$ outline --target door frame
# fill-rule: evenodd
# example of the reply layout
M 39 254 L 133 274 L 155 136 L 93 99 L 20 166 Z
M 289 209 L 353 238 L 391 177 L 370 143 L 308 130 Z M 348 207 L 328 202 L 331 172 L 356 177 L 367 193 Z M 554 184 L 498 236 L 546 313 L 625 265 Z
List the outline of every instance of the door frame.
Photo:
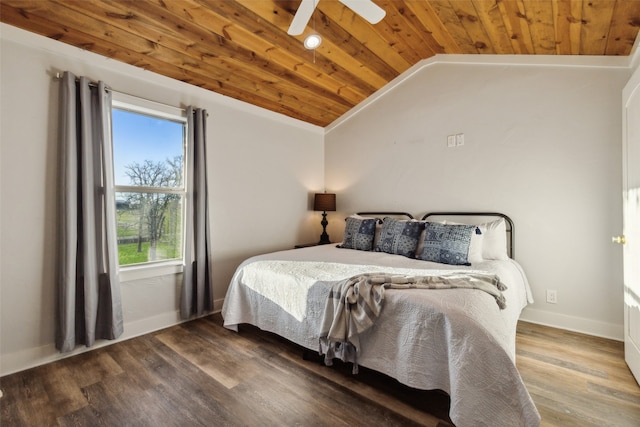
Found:
M 625 201 L 627 196 L 628 184 L 628 125 L 629 121 L 628 114 L 628 109 L 629 101 L 635 97 L 640 97 L 640 66 L 637 66 L 631 77 L 625 86 L 622 92 L 622 161 L 623 197 L 623 235 L 627 236 L 628 226 L 628 220 L 626 216 Z M 636 304 L 640 305 L 640 296 L 631 292 L 627 286 L 628 275 L 627 272 L 628 265 L 625 265 L 623 274 L 624 280 L 623 286 L 624 310 L 624 338 L 625 360 L 634 376 L 636 381 L 640 383 L 640 347 L 631 339 L 630 332 L 630 310 L 629 299 L 634 299 Z M 632 257 L 629 253 L 629 248 L 626 244 L 623 248 L 623 263 L 629 263 Z M 640 329 L 640 324 L 636 326 Z

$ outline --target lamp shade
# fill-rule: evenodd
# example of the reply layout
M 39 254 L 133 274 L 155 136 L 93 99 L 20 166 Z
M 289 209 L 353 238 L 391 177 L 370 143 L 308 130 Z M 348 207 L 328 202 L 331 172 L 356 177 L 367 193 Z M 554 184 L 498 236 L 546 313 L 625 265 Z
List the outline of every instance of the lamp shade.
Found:
M 336 211 L 336 194 L 332 193 L 316 193 L 314 200 L 314 211 Z

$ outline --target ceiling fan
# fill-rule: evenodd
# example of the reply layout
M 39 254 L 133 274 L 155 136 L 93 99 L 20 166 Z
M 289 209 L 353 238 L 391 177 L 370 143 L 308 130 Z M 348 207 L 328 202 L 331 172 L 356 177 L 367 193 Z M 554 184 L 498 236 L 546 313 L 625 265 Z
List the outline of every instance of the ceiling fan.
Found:
M 376 5 L 372 0 L 339 0 L 339 1 L 372 24 L 376 24 L 382 20 L 386 14 L 385 10 Z M 292 21 L 288 30 L 288 35 L 299 35 L 303 33 L 316 7 L 317 0 L 301 0 L 301 3 Z

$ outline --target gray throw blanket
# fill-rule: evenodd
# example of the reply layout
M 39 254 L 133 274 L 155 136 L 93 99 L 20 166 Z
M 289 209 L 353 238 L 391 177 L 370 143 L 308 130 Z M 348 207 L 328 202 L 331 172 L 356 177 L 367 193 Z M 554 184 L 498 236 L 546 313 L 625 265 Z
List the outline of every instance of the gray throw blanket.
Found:
M 328 297 L 321 326 L 319 353 L 325 355 L 325 364 L 330 367 L 334 358 L 353 363 L 353 373 L 358 373 L 357 357 L 360 348 L 359 335 L 372 326 L 382 310 L 385 288 L 400 289 L 476 289 L 484 291 L 493 296 L 501 310 L 507 306 L 502 292 L 506 288 L 497 275 L 474 272 L 467 273 L 454 272 L 437 275 L 414 276 L 400 275 L 391 275 L 383 273 L 370 273 L 358 275 L 338 282 L 333 285 Z

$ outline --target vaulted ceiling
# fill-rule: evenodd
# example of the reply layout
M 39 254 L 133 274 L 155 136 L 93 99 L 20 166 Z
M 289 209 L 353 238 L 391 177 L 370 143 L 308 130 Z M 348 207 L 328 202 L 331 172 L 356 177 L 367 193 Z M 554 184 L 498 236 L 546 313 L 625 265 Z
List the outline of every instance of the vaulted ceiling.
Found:
M 305 32 L 300 36 L 288 36 L 287 31 L 301 0 L 0 0 L 0 21 L 87 50 L 320 126 L 328 125 L 420 60 L 439 54 L 594 55 L 629 55 L 640 28 L 640 0 L 373 0 L 387 12 L 382 22 L 372 25 L 336 0 L 319 0 Z M 306 50 L 302 44 L 304 37 L 314 30 L 323 37 L 323 44 L 315 51 Z

